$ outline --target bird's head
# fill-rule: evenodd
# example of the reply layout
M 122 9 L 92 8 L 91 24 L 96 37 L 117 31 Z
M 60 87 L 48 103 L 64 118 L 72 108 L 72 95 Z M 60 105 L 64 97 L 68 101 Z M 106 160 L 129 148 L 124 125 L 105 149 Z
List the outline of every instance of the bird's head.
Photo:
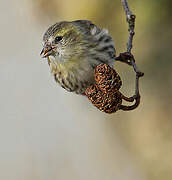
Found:
M 81 28 L 81 26 L 74 22 L 68 22 L 64 21 L 64 22 L 57 23 L 51 26 L 45 33 L 43 37 L 43 48 L 41 52 L 41 56 L 45 58 L 46 57 L 52 56 L 54 57 L 56 61 L 66 61 L 73 57 L 73 56 L 80 55 L 81 55 L 84 50 L 85 47 L 85 49 L 87 48 L 87 44 L 90 40 L 84 37 L 87 37 L 86 28 Z

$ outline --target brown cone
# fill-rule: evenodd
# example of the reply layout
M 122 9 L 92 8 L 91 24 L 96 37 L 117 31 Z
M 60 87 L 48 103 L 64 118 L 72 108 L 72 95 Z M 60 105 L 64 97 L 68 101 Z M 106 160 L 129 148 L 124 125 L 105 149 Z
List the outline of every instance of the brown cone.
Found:
M 102 64 L 98 66 L 95 69 L 95 80 L 100 89 L 105 93 L 110 92 L 118 91 L 122 85 L 122 81 L 121 81 L 120 77 L 116 71 L 108 65 L 106 64 Z
M 99 88 L 97 84 L 93 84 L 93 85 L 88 87 L 85 92 L 85 93 L 88 98 L 92 103 L 95 106 L 101 111 L 108 113 L 112 113 L 117 111 L 122 103 L 121 93 L 119 91 L 109 92 L 110 93 L 105 93 Z

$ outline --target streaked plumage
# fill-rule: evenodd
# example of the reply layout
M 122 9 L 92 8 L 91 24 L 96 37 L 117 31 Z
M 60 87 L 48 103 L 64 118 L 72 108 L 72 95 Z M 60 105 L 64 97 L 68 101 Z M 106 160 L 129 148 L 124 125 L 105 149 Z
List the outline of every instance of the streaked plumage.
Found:
M 69 91 L 74 92 L 78 94 L 84 94 L 86 88 L 90 85 L 94 83 L 94 68 L 98 65 L 102 63 L 108 64 L 111 66 L 113 66 L 115 56 L 115 52 L 114 43 L 111 37 L 106 29 L 101 29 L 89 21 L 85 20 L 79 20 L 77 21 L 56 23 L 47 30 L 43 37 L 44 48 L 41 54 L 48 58 L 48 60 L 52 74 L 54 75 L 56 81 L 64 88 Z

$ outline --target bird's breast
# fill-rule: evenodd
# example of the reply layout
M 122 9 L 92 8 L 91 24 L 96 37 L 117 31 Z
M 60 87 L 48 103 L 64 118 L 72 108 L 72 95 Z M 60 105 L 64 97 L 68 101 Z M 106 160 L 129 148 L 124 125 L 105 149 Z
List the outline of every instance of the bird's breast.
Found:
M 58 63 L 53 59 L 49 58 L 49 61 L 50 69 L 56 81 L 57 82 L 65 89 L 68 91 L 77 93 L 78 94 L 84 94 L 85 90 L 89 85 L 93 83 L 94 79 L 94 73 L 92 67 L 90 67 L 87 63 L 83 61 L 82 63 L 75 63 L 78 61 L 73 61 L 66 63 Z

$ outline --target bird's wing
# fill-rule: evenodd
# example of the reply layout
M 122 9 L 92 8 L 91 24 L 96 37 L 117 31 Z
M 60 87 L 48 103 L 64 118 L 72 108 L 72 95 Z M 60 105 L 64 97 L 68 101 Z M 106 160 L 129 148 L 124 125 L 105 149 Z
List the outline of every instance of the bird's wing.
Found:
M 100 33 L 101 29 L 94 24 L 90 21 L 86 20 L 75 20 L 77 21 L 73 21 L 73 23 L 79 26 L 79 27 L 84 29 L 84 32 L 85 30 L 88 34 L 92 35 L 96 35 Z

